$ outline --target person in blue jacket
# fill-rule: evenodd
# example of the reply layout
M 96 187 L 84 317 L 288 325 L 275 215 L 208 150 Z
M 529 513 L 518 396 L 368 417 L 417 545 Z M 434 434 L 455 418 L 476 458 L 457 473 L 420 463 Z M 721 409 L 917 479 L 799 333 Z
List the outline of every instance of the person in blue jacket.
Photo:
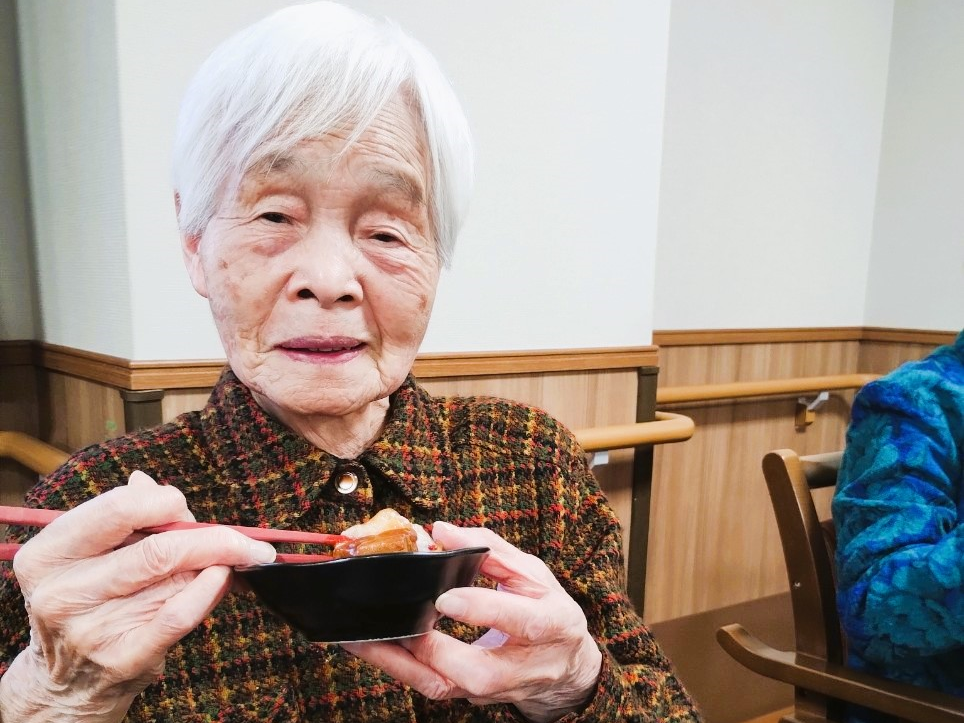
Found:
M 838 606 L 848 645 L 848 663 L 852 668 L 964 697 L 964 473 L 964 331 L 952 344 L 940 347 L 922 360 L 908 363 L 864 387 L 856 397 L 832 509 L 837 531 Z M 872 720 L 866 713 L 856 713 L 851 719 Z

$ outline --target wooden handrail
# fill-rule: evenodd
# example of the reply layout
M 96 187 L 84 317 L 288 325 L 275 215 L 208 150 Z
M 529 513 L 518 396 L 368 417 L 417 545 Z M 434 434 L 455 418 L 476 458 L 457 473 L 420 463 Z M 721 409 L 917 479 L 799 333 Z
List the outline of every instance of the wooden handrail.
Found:
M 0 431 L 0 457 L 6 457 L 11 458 L 35 472 L 42 475 L 46 475 L 58 468 L 68 458 L 69 454 L 49 444 L 24 433 L 13 431 Z
M 765 396 L 791 395 L 812 392 L 859 388 L 880 376 L 873 374 L 845 374 L 839 375 L 804 377 L 758 381 L 667 387 L 657 389 L 656 400 L 658 404 L 669 404 L 685 402 L 695 402 Z
M 695 426 L 692 419 L 684 415 L 665 412 L 656 412 L 656 417 L 654 421 L 589 428 L 575 431 L 575 436 L 584 450 L 590 452 L 633 447 L 643 445 L 679 442 L 687 440 L 693 435 Z

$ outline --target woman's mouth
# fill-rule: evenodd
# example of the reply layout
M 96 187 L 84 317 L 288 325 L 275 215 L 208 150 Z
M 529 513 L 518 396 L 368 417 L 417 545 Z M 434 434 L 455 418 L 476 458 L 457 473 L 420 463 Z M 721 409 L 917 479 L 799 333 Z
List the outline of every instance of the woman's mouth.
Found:
M 357 339 L 346 337 L 334 337 L 330 338 L 301 338 L 286 340 L 275 347 L 289 358 L 299 361 L 318 363 L 344 362 L 354 358 L 360 354 L 367 345 Z

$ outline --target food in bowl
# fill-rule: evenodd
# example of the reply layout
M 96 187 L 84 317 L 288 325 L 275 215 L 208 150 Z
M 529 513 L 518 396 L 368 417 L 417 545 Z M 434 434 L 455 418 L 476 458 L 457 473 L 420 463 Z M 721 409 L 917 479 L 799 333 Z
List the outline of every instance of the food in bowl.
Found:
M 333 560 L 309 563 L 272 563 L 235 569 L 238 576 L 245 580 L 264 605 L 310 641 L 332 643 L 395 639 L 423 635 L 433 629 L 440 615 L 435 608 L 435 600 L 448 589 L 472 585 L 489 551 L 485 546 L 442 551 L 426 531 L 392 510 L 383 510 L 367 522 L 347 529 L 343 534 L 352 538 Z
M 422 526 L 413 523 L 392 508 L 386 508 L 381 510 L 367 522 L 353 526 L 340 533 L 352 539 L 335 545 L 331 556 L 336 558 L 353 557 L 370 554 L 377 554 L 393 552 L 439 551 L 440 547 Z

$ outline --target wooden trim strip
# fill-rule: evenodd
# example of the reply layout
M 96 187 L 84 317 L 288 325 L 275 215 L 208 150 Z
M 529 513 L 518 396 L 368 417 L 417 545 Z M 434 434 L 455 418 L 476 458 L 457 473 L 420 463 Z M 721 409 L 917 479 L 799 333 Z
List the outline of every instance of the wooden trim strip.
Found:
M 38 363 L 41 368 L 74 376 L 87 380 L 119 388 L 126 388 L 130 382 L 130 370 L 126 360 L 114 356 L 40 342 L 38 346 Z
M 414 364 L 415 377 L 422 378 L 460 377 L 469 376 L 500 376 L 504 375 L 596 370 L 631 369 L 648 366 L 658 366 L 658 349 L 654 346 L 637 347 L 493 352 L 420 354 Z
M 653 343 L 661 347 L 758 343 L 780 343 L 846 341 L 874 341 L 941 345 L 953 342 L 959 331 L 941 331 L 876 327 L 801 327 L 797 328 L 730 329 L 676 330 L 653 331 Z
M 660 347 L 757 343 L 803 342 L 856 341 L 862 339 L 863 327 L 803 327 L 798 328 L 726 329 L 678 330 L 653 331 L 653 342 Z
M 614 425 L 578 430 L 573 433 L 585 451 L 590 452 L 617 449 L 655 444 L 679 442 L 684 441 L 692 437 L 695 427 L 693 420 L 685 415 L 664 412 L 656 412 L 656 420 L 631 424 Z
M 927 344 L 936 346 L 953 343 L 960 331 L 946 331 L 911 329 L 886 328 L 882 327 L 865 327 L 861 341 Z
M 226 367 L 226 360 L 222 359 L 209 360 L 169 361 L 141 362 L 135 361 L 129 362 L 131 374 L 129 385 L 126 389 L 133 391 L 153 389 L 180 389 L 209 388 L 214 386 Z
M 686 402 L 697 402 L 751 397 L 789 395 L 811 392 L 859 388 L 880 376 L 872 374 L 845 374 L 758 381 L 669 387 L 658 388 L 656 398 L 658 404 L 670 404 Z
M 202 388 L 213 386 L 225 365 L 224 360 L 174 361 L 143 362 L 127 360 L 119 357 L 46 343 L 38 343 L 38 363 L 43 368 L 114 387 L 121 390 L 138 391 L 153 389 Z
M 41 342 L 18 341 L 0 343 L 0 366 L 32 363 L 44 368 L 124 390 L 175 389 L 209 388 L 215 384 L 225 365 L 224 359 L 202 360 L 132 361 L 110 355 Z M 428 354 L 418 355 L 414 365 L 414 374 L 420 378 L 491 376 L 596 370 L 629 369 L 658 365 L 658 349 L 654 346 L 584 349 Z

